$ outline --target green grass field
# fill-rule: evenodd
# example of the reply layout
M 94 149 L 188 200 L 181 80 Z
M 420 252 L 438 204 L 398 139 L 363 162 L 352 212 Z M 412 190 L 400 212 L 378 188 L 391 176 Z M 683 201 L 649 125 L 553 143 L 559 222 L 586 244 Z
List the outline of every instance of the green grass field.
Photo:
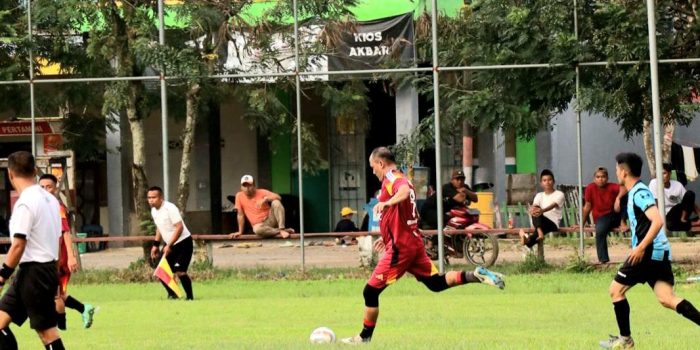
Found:
M 68 314 L 68 331 L 61 332 L 67 349 L 304 349 L 341 348 L 342 344 L 312 345 L 308 342 L 309 332 L 321 325 L 332 328 L 338 337 L 355 335 L 361 327 L 363 305 L 362 292 L 365 280 L 353 279 L 255 281 L 247 279 L 224 278 L 194 284 L 196 301 L 192 302 L 166 300 L 161 286 L 155 282 L 146 284 L 73 284 L 69 291 L 78 299 L 100 305 L 92 329 L 83 329 L 79 314 L 71 309 Z M 612 271 L 588 274 L 555 273 L 508 276 L 505 291 L 482 285 L 467 285 L 434 295 L 409 276 L 402 279 L 383 293 L 380 302 L 382 310 L 371 348 L 388 349 L 597 349 L 598 341 L 617 331 L 614 315 L 607 293 Z M 674 312 L 659 306 L 648 286 L 637 286 L 628 295 L 632 310 L 631 318 L 633 335 L 639 349 L 698 349 L 698 327 Z M 35 333 L 26 324 L 21 328 L 13 327 L 21 349 L 43 349 Z M 677 285 L 677 293 L 700 305 L 700 290 L 698 284 Z

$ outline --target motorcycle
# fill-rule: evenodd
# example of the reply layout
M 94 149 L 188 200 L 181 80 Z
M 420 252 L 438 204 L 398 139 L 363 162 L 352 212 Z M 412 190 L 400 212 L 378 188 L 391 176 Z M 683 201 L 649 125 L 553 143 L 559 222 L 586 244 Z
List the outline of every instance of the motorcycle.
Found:
M 446 225 L 443 231 L 444 235 L 445 259 L 445 263 L 449 264 L 449 257 L 460 258 L 464 257 L 468 263 L 487 267 L 494 264 L 498 256 L 499 251 L 498 242 L 496 235 L 472 231 L 491 228 L 489 226 L 479 222 L 479 210 L 463 207 L 458 207 L 450 210 L 446 215 Z M 423 238 L 426 244 L 426 251 L 432 260 L 438 260 L 438 255 L 437 236 Z M 458 231 L 468 230 L 465 235 Z

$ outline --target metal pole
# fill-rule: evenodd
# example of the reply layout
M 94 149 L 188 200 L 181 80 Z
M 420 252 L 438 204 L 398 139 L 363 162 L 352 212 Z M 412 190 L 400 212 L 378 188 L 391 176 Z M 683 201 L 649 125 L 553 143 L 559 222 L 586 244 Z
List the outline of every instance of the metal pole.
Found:
M 433 95 L 434 103 L 434 125 L 436 168 L 436 182 L 437 210 L 438 248 L 439 272 L 443 274 L 445 269 L 444 262 L 444 249 L 443 214 L 442 190 L 441 182 L 442 180 L 441 157 L 441 138 L 439 106 L 439 80 L 437 32 L 437 0 L 432 0 L 431 17 L 432 43 L 432 61 L 433 87 L 434 91 Z
M 165 63 L 161 65 L 160 76 L 161 107 L 162 141 L 162 153 L 163 157 L 162 161 L 163 173 L 163 193 L 165 200 L 169 199 L 170 180 L 169 177 L 169 160 L 168 137 L 168 116 L 167 93 L 167 83 L 165 79 Z M 163 0 L 158 0 L 159 35 L 159 43 L 162 49 L 165 47 L 164 14 L 164 9 Z M 179 208 L 184 212 L 186 208 Z
M 303 194 L 303 161 L 302 157 L 301 120 L 301 103 L 299 55 L 298 15 L 297 6 L 297 0 L 293 0 L 294 26 L 295 60 L 296 109 L 297 149 L 297 160 L 299 199 L 300 244 L 301 252 L 301 266 L 302 274 L 305 270 L 305 258 L 304 235 L 304 217 Z
M 576 64 L 575 71 L 576 77 L 575 81 L 576 97 L 576 107 L 577 139 L 577 143 L 578 189 L 578 206 L 579 226 L 579 236 L 580 240 L 579 245 L 579 257 L 584 257 L 584 226 L 585 218 L 583 218 L 583 203 L 582 156 L 582 137 L 580 95 L 580 67 Z M 578 28 L 577 5 L 577 0 L 574 0 L 574 28 L 576 41 L 578 42 L 579 34 Z
M 661 196 L 664 192 L 664 184 L 662 180 L 662 146 L 661 121 L 659 99 L 659 88 L 658 81 L 659 79 L 656 34 L 655 2 L 651 0 L 647 0 L 647 10 L 648 28 L 650 63 L 651 82 L 652 92 L 653 117 L 654 145 L 655 150 L 654 154 L 655 162 L 655 170 L 657 182 L 657 193 Z M 659 210 L 665 227 L 665 203 L 661 199 L 658 203 Z
M 343 75 L 359 75 L 389 73 L 411 73 L 432 71 L 432 67 L 414 68 L 382 69 L 374 69 L 350 71 L 285 72 L 273 73 L 252 73 L 230 74 L 218 74 L 203 76 L 199 78 L 210 79 L 244 79 L 282 77 L 290 77 L 298 74 L 302 76 Z M 444 67 L 440 67 L 440 71 L 467 71 L 490 70 L 517 69 L 550 68 L 568 67 L 571 64 L 557 63 L 546 63 L 542 64 L 523 64 L 501 65 L 462 66 Z M 34 84 L 57 83 L 92 82 L 129 81 L 145 81 L 160 80 L 160 76 L 140 76 L 138 77 L 109 77 L 44 79 L 33 81 Z M 642 63 L 649 63 L 649 60 L 639 60 L 637 61 L 619 61 L 579 62 L 578 66 L 582 67 L 601 66 L 628 65 L 634 65 Z M 700 63 L 700 58 L 686 58 L 684 59 L 659 59 L 658 64 Z M 0 81 L 0 85 L 9 85 L 30 84 L 31 80 L 14 80 L 10 81 Z M 185 77 L 175 76 L 165 76 L 165 80 L 174 80 L 185 79 Z
M 32 153 L 35 157 L 37 154 L 36 141 L 35 108 L 34 76 L 34 71 L 33 54 L 31 46 L 33 42 L 33 36 L 31 8 L 32 4 L 31 0 L 27 0 L 27 5 L 28 36 L 30 45 L 28 53 L 29 59 L 29 78 L 30 100 L 31 133 L 31 145 Z

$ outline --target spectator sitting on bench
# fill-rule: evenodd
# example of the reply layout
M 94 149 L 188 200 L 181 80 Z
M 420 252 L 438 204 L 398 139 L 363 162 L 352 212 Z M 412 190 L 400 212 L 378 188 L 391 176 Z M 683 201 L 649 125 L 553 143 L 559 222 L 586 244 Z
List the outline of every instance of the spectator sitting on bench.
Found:
M 358 232 L 359 230 L 356 226 L 352 219 L 353 215 L 358 213 L 349 207 L 345 207 L 341 209 L 340 215 L 343 219 L 339 220 L 335 228 L 334 232 Z M 339 244 L 349 244 L 353 245 L 358 243 L 355 237 L 346 236 L 337 240 Z
M 528 252 L 532 252 L 532 247 L 540 241 L 544 240 L 544 234 L 552 232 L 558 231 L 559 227 L 559 223 L 562 217 L 562 208 L 564 204 L 564 193 L 558 190 L 555 190 L 554 185 L 555 181 L 553 173 L 548 169 L 544 169 L 540 175 L 540 183 L 543 191 L 536 194 L 532 204 L 529 208 L 529 213 L 531 217 L 535 232 L 531 234 L 527 234 L 521 229 L 519 233 L 521 239 L 521 243 L 525 246 Z
M 242 236 L 246 217 L 251 225 L 255 234 L 262 238 L 270 238 L 280 234 L 282 238 L 287 238 L 295 230 L 285 227 L 285 210 L 281 203 L 281 196 L 268 190 L 256 188 L 254 178 L 250 175 L 244 175 L 241 179 L 241 189 L 236 195 L 235 202 L 239 231 L 228 235 L 232 238 Z
M 694 213 L 700 217 L 700 209 L 695 203 L 695 193 L 692 191 L 687 191 L 683 185 L 678 181 L 670 179 L 672 168 L 671 164 L 664 163 L 663 166 L 662 178 L 664 182 L 664 196 L 666 216 L 666 226 L 669 231 L 687 231 L 691 229 L 691 226 L 700 225 L 699 221 L 692 222 L 690 215 Z M 656 179 L 652 179 L 648 185 L 658 204 L 658 187 Z
M 591 212 L 596 231 L 596 248 L 598 260 L 600 264 L 605 264 L 609 262 L 607 239 L 609 232 L 621 225 L 620 201 L 622 196 L 626 195 L 626 188 L 616 183 L 608 182 L 609 177 L 607 168 L 602 167 L 598 167 L 594 174 L 594 181 L 586 186 L 584 194 L 584 203 L 582 223 L 585 225 Z M 573 225 L 572 228 L 578 228 L 578 225 Z

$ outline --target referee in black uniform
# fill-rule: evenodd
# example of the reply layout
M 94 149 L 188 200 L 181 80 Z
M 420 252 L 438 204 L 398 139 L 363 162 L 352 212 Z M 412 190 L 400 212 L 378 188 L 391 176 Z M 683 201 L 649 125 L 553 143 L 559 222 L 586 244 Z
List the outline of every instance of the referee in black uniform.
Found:
M 57 318 L 54 299 L 58 286 L 57 266 L 59 238 L 61 234 L 61 220 L 59 214 L 59 203 L 54 196 L 41 188 L 35 181 L 35 160 L 30 152 L 20 151 L 11 154 L 8 158 L 8 168 L 9 178 L 14 188 L 20 195 L 14 206 L 9 226 L 12 243 L 5 260 L 0 269 L 0 287 L 4 285 L 18 266 L 19 268 L 7 291 L 0 300 L 0 349 L 18 349 L 18 344 L 8 325 L 12 322 L 20 326 L 29 318 L 31 328 L 37 332 L 46 349 L 57 350 L 64 349 L 57 327 Z

